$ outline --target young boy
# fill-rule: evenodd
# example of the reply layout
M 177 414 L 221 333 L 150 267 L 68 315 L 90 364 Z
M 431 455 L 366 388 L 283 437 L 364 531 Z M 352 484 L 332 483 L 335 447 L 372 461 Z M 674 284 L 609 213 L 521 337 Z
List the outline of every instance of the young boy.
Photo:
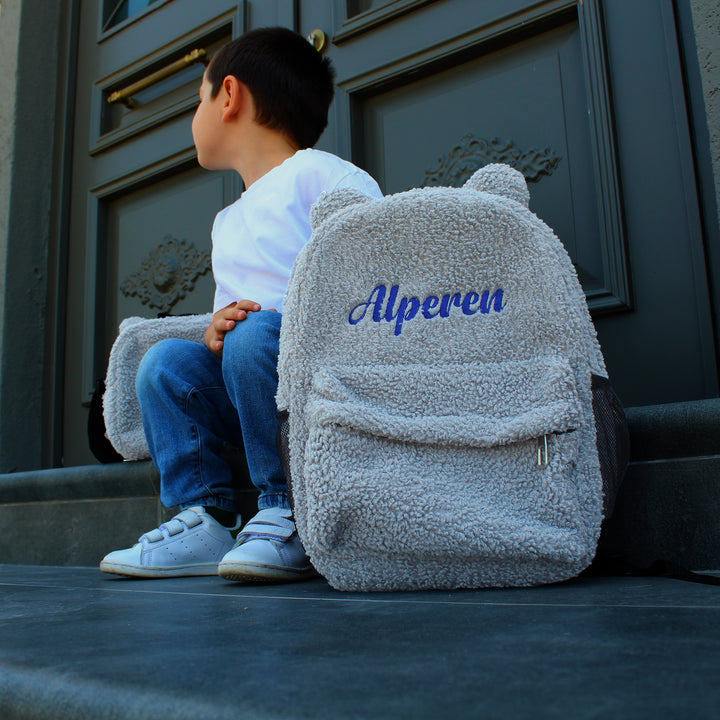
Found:
M 376 198 L 382 195 L 376 183 L 367 173 L 333 155 L 312 149 L 327 124 L 327 114 L 334 93 L 333 69 L 303 37 L 281 27 L 252 30 L 218 51 L 205 71 L 192 128 L 199 163 L 206 169 L 234 169 L 241 175 L 246 189 L 238 201 L 218 213 L 212 231 L 212 260 L 216 289 L 213 319 L 206 332 L 204 344 L 177 339 L 161 341 L 147 352 L 139 368 L 136 385 L 151 455 L 161 474 L 161 500 L 167 507 L 180 506 L 182 513 L 143 536 L 134 547 L 113 552 L 104 558 L 99 569 L 114 574 L 148 577 L 219 574 L 227 579 L 282 582 L 304 579 L 315 574 L 296 533 L 276 441 L 278 425 L 276 404 L 278 344 L 283 301 L 295 257 L 310 237 L 309 211 L 321 193 L 340 187 L 352 187 Z M 239 532 L 237 490 L 225 455 L 228 447 L 244 448 L 252 483 L 259 489 L 258 514 Z

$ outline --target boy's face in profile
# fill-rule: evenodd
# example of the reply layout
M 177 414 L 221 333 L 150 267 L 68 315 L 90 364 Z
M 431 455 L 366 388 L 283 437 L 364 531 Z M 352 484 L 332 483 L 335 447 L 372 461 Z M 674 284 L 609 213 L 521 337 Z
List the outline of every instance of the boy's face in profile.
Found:
M 212 86 L 204 73 L 199 92 L 200 102 L 196 110 L 192 123 L 192 133 L 199 164 L 206 169 L 226 169 L 222 162 L 222 143 L 224 124 L 222 120 L 223 104 L 223 96 L 224 92 L 222 86 L 216 98 L 211 98 Z

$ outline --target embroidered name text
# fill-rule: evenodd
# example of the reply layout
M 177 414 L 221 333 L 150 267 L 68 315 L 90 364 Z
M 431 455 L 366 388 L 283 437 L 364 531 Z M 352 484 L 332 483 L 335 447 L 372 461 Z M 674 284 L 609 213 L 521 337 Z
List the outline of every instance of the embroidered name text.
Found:
M 481 293 L 475 292 L 445 294 L 441 296 L 429 295 L 422 301 L 416 297 L 403 297 L 398 301 L 399 285 L 393 285 L 388 292 L 387 285 L 378 285 L 370 294 L 367 300 L 355 306 L 349 313 L 348 320 L 351 325 L 356 325 L 368 316 L 375 323 L 383 321 L 390 322 L 395 321 L 394 335 L 400 336 L 404 322 L 411 320 L 420 314 L 421 318 L 430 319 L 438 317 L 448 318 L 453 308 L 458 308 L 464 315 L 500 313 L 506 305 L 502 289 L 486 290 Z

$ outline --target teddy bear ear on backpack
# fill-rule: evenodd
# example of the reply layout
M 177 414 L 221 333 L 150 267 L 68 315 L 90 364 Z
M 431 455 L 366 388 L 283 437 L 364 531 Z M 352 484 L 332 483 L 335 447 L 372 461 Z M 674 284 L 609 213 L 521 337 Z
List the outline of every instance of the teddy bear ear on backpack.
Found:
M 463 185 L 463 189 L 485 192 L 506 197 L 519 203 L 525 207 L 529 206 L 530 196 L 525 178 L 521 172 L 505 164 L 489 164 L 476 171 Z
M 359 204 L 372 202 L 373 198 L 354 188 L 338 188 L 338 189 L 323 193 L 311 208 L 310 219 L 312 230 L 317 231 L 324 223 L 327 220 L 343 210 L 353 207 Z

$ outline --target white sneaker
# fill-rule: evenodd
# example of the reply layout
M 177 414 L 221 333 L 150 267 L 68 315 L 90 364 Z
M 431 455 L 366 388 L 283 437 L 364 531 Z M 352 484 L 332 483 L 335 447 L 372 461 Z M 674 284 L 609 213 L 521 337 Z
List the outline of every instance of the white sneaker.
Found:
M 130 548 L 109 553 L 100 563 L 100 570 L 109 573 L 129 576 L 150 578 L 207 575 L 215 575 L 220 560 L 235 543 L 234 533 L 240 526 L 240 518 L 235 528 L 226 528 L 209 515 L 201 506 L 195 506 L 184 510 L 168 522 L 140 537 L 137 544 Z
M 224 556 L 218 566 L 218 574 L 225 579 L 252 582 L 290 582 L 308 579 L 317 575 L 308 558 L 299 539 L 292 516 L 292 511 L 278 508 L 268 508 L 260 511 L 254 518 L 250 520 L 237 537 L 236 546 Z

